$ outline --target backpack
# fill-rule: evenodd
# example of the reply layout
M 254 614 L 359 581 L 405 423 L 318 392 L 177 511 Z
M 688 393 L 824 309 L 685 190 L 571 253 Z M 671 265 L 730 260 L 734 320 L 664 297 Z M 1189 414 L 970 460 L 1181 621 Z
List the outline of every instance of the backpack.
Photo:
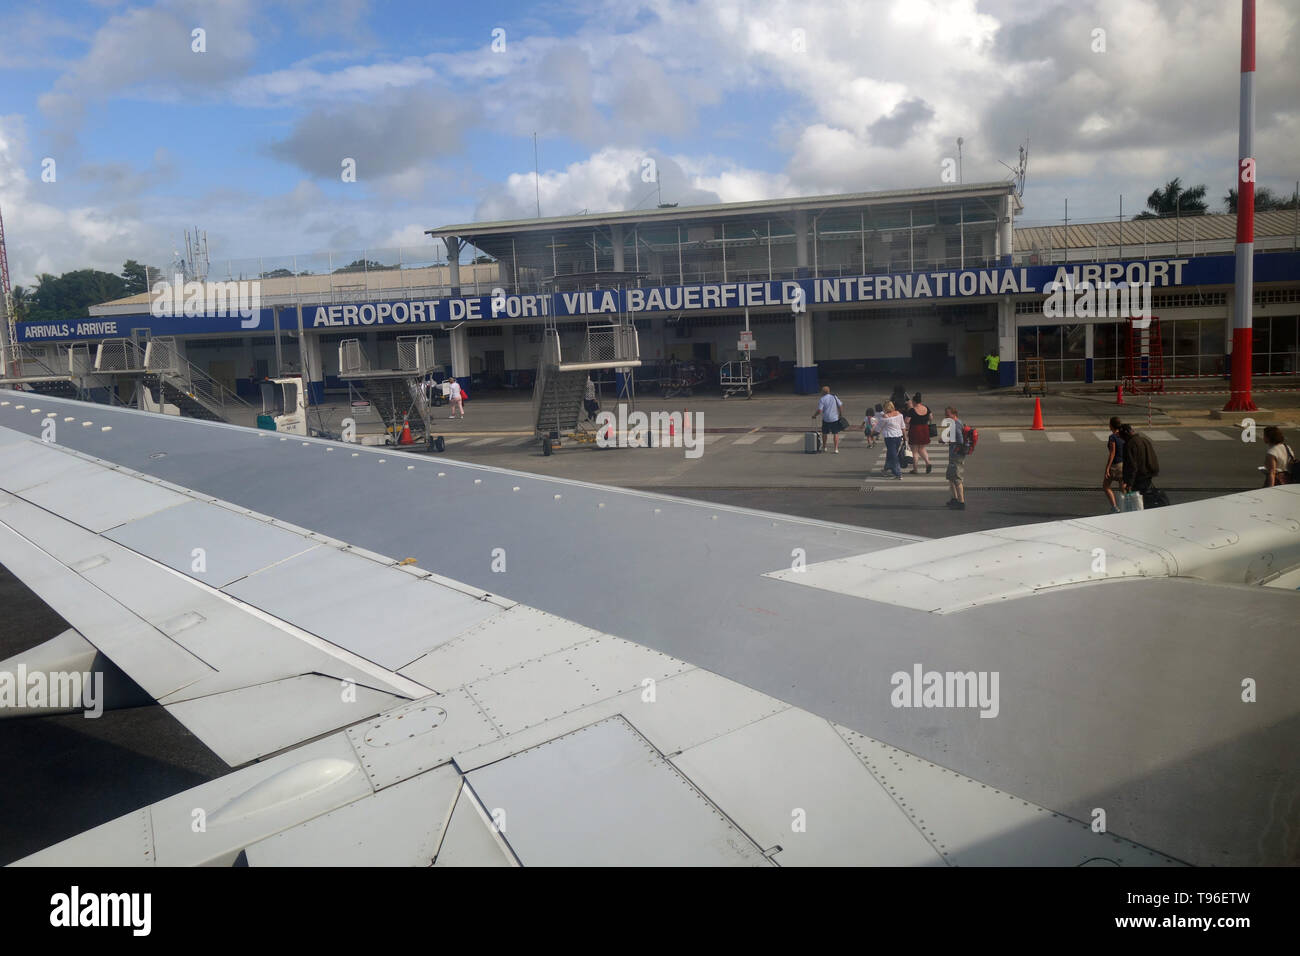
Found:
M 979 434 L 978 429 L 972 426 L 964 426 L 962 434 L 963 435 L 964 453 L 967 455 L 973 454 L 979 439 Z

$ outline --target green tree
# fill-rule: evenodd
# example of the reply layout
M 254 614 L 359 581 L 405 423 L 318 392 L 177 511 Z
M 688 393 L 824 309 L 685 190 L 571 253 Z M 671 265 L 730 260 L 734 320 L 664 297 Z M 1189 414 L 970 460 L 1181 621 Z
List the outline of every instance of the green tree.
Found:
M 1205 185 L 1199 185 L 1184 189 L 1180 178 L 1174 178 L 1162 187 L 1157 187 L 1147 198 L 1147 209 L 1133 218 L 1138 219 L 1156 218 L 1167 216 L 1183 216 L 1204 215 L 1207 211 L 1205 197 L 1207 189 Z
M 335 274 L 348 272 L 361 271 L 377 271 L 398 269 L 398 265 L 384 265 L 377 261 L 370 260 L 358 259 L 345 266 L 333 270 Z
M 155 282 L 160 278 L 160 271 L 154 267 L 148 267 L 133 259 L 129 259 L 123 264 L 121 276 L 126 285 L 125 295 L 134 295 L 149 291 L 151 280 Z
M 127 283 L 123 276 L 92 269 L 84 269 L 65 273 L 57 277 L 45 272 L 38 277 L 36 287 L 30 294 L 27 321 L 72 321 L 87 318 L 89 306 L 128 296 Z
M 291 270 L 284 268 L 278 268 L 266 273 L 261 277 L 268 279 L 273 278 L 292 277 L 293 275 Z
M 15 321 L 25 321 L 31 305 L 31 297 L 29 291 L 25 286 L 17 285 L 12 287 L 12 299 Z
M 1296 194 L 1284 199 L 1274 194 L 1270 188 L 1265 186 L 1258 186 L 1255 191 L 1254 207 L 1256 212 L 1296 209 L 1300 199 Z M 1223 200 L 1227 213 L 1237 213 L 1238 191 L 1231 187 Z

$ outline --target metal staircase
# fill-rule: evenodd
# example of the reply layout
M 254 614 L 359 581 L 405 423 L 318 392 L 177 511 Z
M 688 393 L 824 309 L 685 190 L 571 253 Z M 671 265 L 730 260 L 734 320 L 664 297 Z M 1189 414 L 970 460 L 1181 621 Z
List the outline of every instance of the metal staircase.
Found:
M 533 394 L 533 417 L 535 433 L 542 441 L 544 454 L 549 454 L 561 435 L 587 438 L 582 405 L 587 376 L 596 369 L 625 369 L 629 372 L 622 397 L 632 398 L 631 369 L 640 366 L 639 342 L 635 325 L 629 317 L 621 316 L 617 322 L 588 326 L 585 345 L 577 360 L 565 360 L 555 319 L 548 320 L 544 327 Z
M 416 432 L 422 430 L 425 441 L 433 448 L 436 443 L 432 425 L 433 415 L 431 404 L 421 385 L 436 366 L 433 335 L 413 335 L 397 337 L 398 368 L 392 369 L 373 368 L 358 339 L 347 339 L 339 343 L 339 376 L 348 382 L 351 393 L 368 401 L 393 436 L 392 441 L 397 442 L 404 425 L 414 424 Z
M 148 374 L 156 377 L 162 388 L 163 399 L 179 408 L 183 416 L 215 421 L 228 421 L 232 410 L 250 410 L 254 407 L 221 383 L 193 365 L 180 355 L 173 336 L 151 337 L 143 351 L 143 365 Z

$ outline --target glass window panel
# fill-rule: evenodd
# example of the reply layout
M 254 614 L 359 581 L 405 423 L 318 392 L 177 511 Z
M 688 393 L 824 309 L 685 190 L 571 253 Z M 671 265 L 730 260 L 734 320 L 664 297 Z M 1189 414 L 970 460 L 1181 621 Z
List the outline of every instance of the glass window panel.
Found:
M 1086 326 L 1079 324 L 1065 327 L 1063 357 L 1071 359 L 1081 359 L 1085 356 L 1086 344 Z
M 1294 352 L 1274 352 L 1271 356 L 1271 361 L 1270 370 L 1272 374 L 1292 374 L 1295 370 L 1296 364 Z
M 1199 370 L 1198 361 L 1198 356 L 1194 355 L 1179 355 L 1174 358 L 1174 374 L 1182 376 L 1193 376 L 1197 375 Z
M 1268 369 L 1268 355 L 1256 352 L 1252 357 L 1252 375 L 1261 375 L 1266 373 Z
M 1039 328 L 1039 344 L 1041 356 L 1046 359 L 1061 359 L 1062 331 L 1060 326 L 1044 326 Z
M 1271 318 L 1257 318 L 1252 320 L 1252 350 L 1256 355 L 1270 351 L 1269 344 L 1269 333 Z
M 1085 361 L 1081 358 L 1077 359 L 1068 359 L 1062 362 L 1062 381 L 1069 382 L 1081 382 L 1085 380 Z
M 1220 320 L 1205 320 L 1201 322 L 1200 351 L 1203 356 L 1223 355 L 1225 348 L 1224 322 Z
M 1038 330 L 1037 327 L 1029 326 L 1027 327 L 1021 327 L 1018 331 L 1018 351 L 1021 358 L 1038 355 L 1037 334 Z
M 1200 324 L 1198 320 L 1181 320 L 1174 323 L 1175 329 L 1174 343 L 1175 342 L 1174 354 L 1179 357 L 1186 356 L 1194 356 L 1199 354 Z
M 1273 317 L 1271 321 L 1271 328 L 1270 351 L 1274 353 L 1280 353 L 1295 352 L 1297 347 L 1297 331 L 1296 326 L 1297 320 L 1295 316 L 1285 316 L 1283 317 Z

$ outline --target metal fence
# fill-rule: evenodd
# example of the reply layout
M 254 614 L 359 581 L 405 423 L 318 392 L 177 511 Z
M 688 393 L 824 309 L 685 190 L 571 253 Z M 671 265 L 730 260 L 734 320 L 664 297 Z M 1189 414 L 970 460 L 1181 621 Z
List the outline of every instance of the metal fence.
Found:
M 434 337 L 430 335 L 418 335 L 414 336 L 399 336 L 396 341 L 397 345 L 398 368 L 404 371 L 409 371 L 416 374 L 423 374 L 435 367 Z
M 368 370 L 368 364 L 359 339 L 347 339 L 339 342 L 339 364 L 341 376 L 356 375 Z
M 136 342 L 130 339 L 119 338 L 105 340 L 98 344 L 94 366 L 94 370 L 107 372 L 143 369 L 143 358 Z

